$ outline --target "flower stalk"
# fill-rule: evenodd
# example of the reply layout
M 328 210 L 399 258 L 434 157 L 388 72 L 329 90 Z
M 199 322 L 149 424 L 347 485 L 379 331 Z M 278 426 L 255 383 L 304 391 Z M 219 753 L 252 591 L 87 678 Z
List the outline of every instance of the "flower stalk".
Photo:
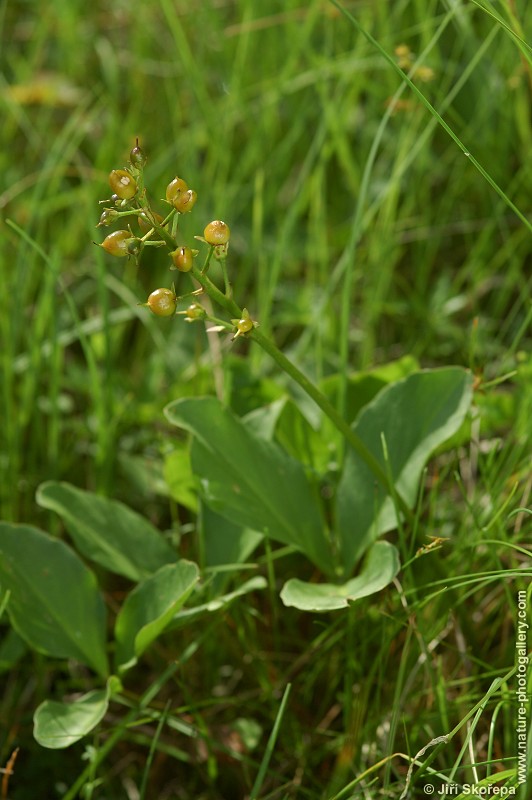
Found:
M 233 330 L 233 339 L 242 336 L 251 339 L 311 398 L 336 428 L 350 447 L 357 453 L 380 484 L 392 497 L 405 518 L 411 519 L 412 514 L 403 498 L 397 493 L 392 477 L 326 396 L 318 388 L 259 328 L 259 323 L 251 318 L 246 308 L 240 308 L 233 298 L 226 263 L 230 234 L 228 225 L 220 220 L 214 220 L 205 227 L 203 236 L 194 237 L 209 246 L 201 269 L 193 261 L 198 252 L 182 245 L 177 241 L 177 227 L 180 214 L 190 212 L 196 201 L 197 194 L 181 178 L 175 177 L 166 189 L 166 201 L 172 208 L 164 219 L 151 209 L 144 186 L 143 169 L 146 159 L 138 144 L 131 152 L 129 170 L 113 170 L 110 180 L 111 188 L 120 192 L 120 207 L 125 210 L 105 209 L 100 225 L 127 215 L 139 215 L 153 227 L 141 238 L 126 239 L 127 231 L 117 232 L 106 237 L 105 249 L 113 255 L 134 255 L 138 260 L 145 245 L 166 245 L 173 262 L 172 267 L 190 275 L 200 288 L 180 296 L 176 295 L 174 289 L 159 289 L 152 293 L 146 305 L 159 316 L 184 315 L 188 322 L 202 320 L 215 322 L 218 330 Z M 214 303 L 228 314 L 230 321 L 211 316 L 196 302 L 185 311 L 177 311 L 177 305 L 180 300 L 204 291 Z M 213 256 L 220 262 L 224 286 L 224 292 L 211 279 L 207 273 Z M 159 241 L 150 241 L 154 232 L 159 237 Z

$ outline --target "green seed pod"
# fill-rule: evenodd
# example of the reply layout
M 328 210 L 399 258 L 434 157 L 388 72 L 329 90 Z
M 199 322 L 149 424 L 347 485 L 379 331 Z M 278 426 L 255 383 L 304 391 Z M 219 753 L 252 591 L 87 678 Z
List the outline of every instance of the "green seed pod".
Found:
M 209 223 L 204 230 L 204 238 L 208 244 L 215 246 L 224 245 L 229 241 L 230 235 L 230 230 L 228 225 L 224 222 L 220 220 L 216 220 Z
M 231 322 L 236 327 L 236 331 L 233 337 L 233 341 L 241 335 L 245 335 L 260 324 L 252 319 L 247 308 L 242 308 L 242 317 L 239 319 L 232 319 Z
M 110 225 L 114 222 L 119 218 L 119 213 L 115 209 L 111 209 L 105 208 L 102 213 L 99 221 L 98 226 L 106 226 Z
M 127 200 L 133 198 L 137 190 L 136 182 L 130 173 L 125 170 L 113 170 L 109 176 L 109 183 L 113 192 L 117 194 L 119 198 Z
M 135 147 L 131 150 L 130 155 L 130 161 L 132 165 L 138 169 L 141 169 L 145 164 L 147 160 L 147 156 L 138 143 L 138 138 Z
M 200 319 L 204 318 L 206 314 L 205 310 L 200 304 L 194 303 L 189 305 L 185 313 L 186 321 L 191 322 Z
M 166 189 L 166 200 L 173 205 L 175 200 L 180 197 L 180 195 L 188 191 L 188 186 L 184 180 L 176 176 L 168 185 Z
M 175 313 L 177 304 L 177 298 L 175 294 L 172 290 L 164 288 L 160 288 L 153 291 L 149 296 L 147 303 L 148 306 L 153 313 L 158 316 L 165 317 L 171 316 Z
M 130 255 L 128 247 L 128 242 L 132 239 L 131 232 L 124 230 L 118 230 L 108 235 L 102 243 L 101 246 L 110 254 L 117 257 L 124 257 Z
M 237 323 L 237 328 L 239 333 L 243 334 L 248 332 L 254 327 L 253 322 L 250 318 L 241 318 Z
M 197 200 L 197 193 L 193 190 L 189 189 L 176 196 L 172 202 L 172 204 L 179 213 L 186 213 L 191 211 Z
M 188 246 L 183 246 L 170 253 L 175 268 L 182 272 L 188 272 L 192 269 L 193 263 L 193 252 Z

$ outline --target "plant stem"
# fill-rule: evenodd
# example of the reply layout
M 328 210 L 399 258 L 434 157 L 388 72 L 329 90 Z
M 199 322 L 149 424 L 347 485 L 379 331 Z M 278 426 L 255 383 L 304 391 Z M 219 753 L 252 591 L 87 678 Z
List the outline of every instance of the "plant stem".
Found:
M 293 379 L 318 406 L 331 421 L 352 448 L 356 451 L 379 482 L 391 496 L 396 498 L 398 505 L 406 518 L 411 519 L 412 515 L 405 501 L 397 492 L 385 470 L 358 435 L 353 430 L 328 399 L 276 346 L 272 341 L 259 330 L 255 328 L 249 333 L 249 337 L 253 339 L 277 364 L 283 371 Z M 242 311 L 232 299 L 221 292 L 211 280 L 194 266 L 192 272 L 193 276 L 201 285 L 212 300 L 220 305 L 234 318 L 242 317 Z
M 272 341 L 258 330 L 254 329 L 250 335 L 270 356 L 315 402 L 332 422 L 348 443 L 360 456 L 377 479 L 387 491 L 392 492 L 392 488 L 386 472 L 358 435 L 353 430 L 328 399 L 273 343 Z M 406 510 L 402 507 L 402 511 Z
M 205 273 L 205 265 L 201 271 L 193 264 L 191 274 L 203 288 L 213 301 L 222 307 L 230 314 L 232 318 L 241 317 L 242 311 L 232 298 L 226 296 L 210 279 Z

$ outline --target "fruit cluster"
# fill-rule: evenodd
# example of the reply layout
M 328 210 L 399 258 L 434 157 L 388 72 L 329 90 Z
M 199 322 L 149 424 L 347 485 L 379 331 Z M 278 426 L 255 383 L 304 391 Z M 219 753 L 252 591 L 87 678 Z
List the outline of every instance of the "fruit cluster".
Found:
M 181 313 L 188 322 L 205 319 L 215 322 L 215 330 L 232 329 L 235 338 L 251 333 L 258 323 L 251 318 L 247 309 L 239 309 L 232 299 L 231 289 L 225 264 L 230 236 L 229 226 L 221 220 L 210 221 L 204 228 L 203 235 L 193 237 L 208 246 L 203 266 L 200 270 L 194 262 L 200 251 L 178 241 L 178 227 L 180 215 L 191 212 L 197 200 L 197 193 L 181 178 L 176 176 L 166 187 L 165 202 L 169 208 L 167 214 L 163 216 L 151 207 L 144 184 L 144 168 L 147 158 L 137 139 L 136 146 L 131 150 L 129 163 L 125 169 L 113 169 L 108 177 L 112 194 L 109 199 L 101 202 L 106 205 L 101 214 L 98 226 L 108 226 L 128 219 L 127 228 L 123 227 L 110 233 L 100 245 L 106 252 L 115 257 L 134 257 L 138 263 L 144 247 L 166 247 L 171 261 L 170 269 L 190 274 L 197 287 L 183 295 L 177 295 L 175 287 L 155 289 L 143 304 L 159 317 L 169 317 Z M 180 300 L 204 293 L 209 294 L 211 298 L 232 315 L 231 322 L 213 317 L 196 301 L 182 311 L 177 311 Z M 207 276 L 210 261 L 213 256 L 221 264 L 225 292 L 221 292 Z M 132 223 L 138 227 L 138 233 L 132 232 Z

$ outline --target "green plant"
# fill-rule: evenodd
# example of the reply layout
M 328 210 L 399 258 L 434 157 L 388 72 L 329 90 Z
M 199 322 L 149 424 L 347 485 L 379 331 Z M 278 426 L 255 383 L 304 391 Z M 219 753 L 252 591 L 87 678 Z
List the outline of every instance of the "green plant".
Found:
M 264 587 L 264 578 L 256 577 L 246 581 L 232 594 L 211 593 L 208 580 L 199 585 L 199 568 L 195 563 L 178 557 L 174 548 L 147 520 L 122 504 L 78 489 L 65 483 L 48 482 L 40 487 L 37 498 L 39 505 L 60 514 L 80 554 L 104 570 L 124 577 L 135 584 L 114 616 L 112 643 L 107 642 L 107 609 L 96 575 L 67 544 L 32 526 L 0 523 L 0 581 L 11 624 L 21 639 L 37 651 L 57 659 L 71 659 L 90 668 L 106 686 L 93 689 L 69 702 L 47 700 L 37 708 L 34 718 L 34 736 L 43 747 L 55 749 L 68 747 L 90 732 L 103 718 L 111 701 L 121 701 L 124 678 L 143 654 L 165 631 L 222 608 L 241 594 Z M 145 697 L 133 707 L 127 719 L 130 725 L 145 713 L 148 701 Z M 167 674 L 147 694 L 151 700 L 168 678 Z M 181 619 L 182 606 L 194 596 L 194 602 Z M 113 660 L 109 663 L 108 644 L 112 644 Z
M 118 218 L 152 220 L 152 227 L 142 235 L 121 232 L 120 257 L 125 247 L 138 262 L 145 246 L 167 247 L 174 267 L 192 278 L 190 291 L 177 296 L 175 288 L 154 290 L 146 304 L 158 316 L 184 315 L 187 322 L 204 321 L 213 332 L 232 331 L 232 341 L 244 336 L 259 345 L 291 380 L 295 381 L 324 413 L 317 430 L 301 416 L 297 423 L 304 431 L 303 449 L 297 441 L 290 441 L 290 455 L 272 441 L 283 407 L 256 412 L 251 426 L 236 418 L 214 398 L 196 398 L 173 402 L 167 409 L 168 420 L 194 434 L 191 455 L 193 472 L 202 482 L 205 502 L 235 524 L 302 551 L 326 577 L 337 582 L 321 585 L 303 584 L 296 578 L 287 583 L 281 595 L 286 604 L 317 611 L 338 608 L 386 586 L 396 575 L 400 565 L 397 550 L 391 543 L 375 542 L 381 534 L 411 521 L 422 471 L 430 455 L 459 429 L 470 405 L 473 379 L 467 371 L 459 368 L 417 372 L 391 383 L 364 406 L 350 425 L 333 401 L 292 363 L 260 329 L 260 322 L 252 319 L 249 310 L 236 304 L 227 268 L 230 228 L 221 220 L 210 221 L 196 238 L 208 246 L 201 269 L 193 261 L 198 252 L 178 241 L 180 214 L 190 211 L 188 183 L 177 177 L 168 184 L 165 197 L 170 209 L 164 218 L 153 209 L 144 184 L 145 156 L 137 162 L 132 155 L 127 170 L 112 170 L 110 184 L 115 189 L 117 173 L 127 184 L 127 195 L 111 202 L 120 208 Z M 331 482 L 333 499 L 324 504 L 319 493 L 324 476 L 319 464 L 331 456 L 339 465 Z M 203 294 L 226 314 L 225 319 L 214 315 L 199 302 Z M 208 275 L 213 260 L 220 265 L 223 290 Z M 356 579 L 350 576 L 362 557 L 367 555 L 367 562 Z M 193 296 L 197 300 L 185 310 L 178 310 L 178 304 Z M 103 211 L 104 224 L 117 218 L 109 207 Z M 305 456 L 305 452 L 318 453 L 318 462 Z M 142 152 L 137 142 L 134 152 Z M 301 415 L 296 406 L 291 413 Z
M 270 731 L 286 684 L 293 687 L 260 798 L 400 797 L 409 762 L 415 776 L 500 777 L 514 752 L 513 681 L 491 685 L 513 663 L 514 585 L 525 588 L 530 577 L 528 505 L 531 401 L 529 235 L 501 193 L 494 195 L 470 153 L 515 205 L 526 212 L 530 145 L 530 51 L 514 37 L 526 29 L 526 5 L 486 3 L 369 3 L 350 8 L 369 40 L 323 3 L 202 3 L 115 4 L 109 13 L 60 0 L 45 16 L 16 0 L 2 7 L 6 65 L 2 89 L 5 146 L 2 151 L 3 280 L 0 360 L 2 377 L 1 516 L 63 534 L 61 521 L 33 503 L 37 485 L 53 477 L 117 497 L 149 518 L 176 552 L 198 564 L 210 591 L 203 602 L 195 589 L 179 618 L 197 622 L 154 641 L 111 700 L 109 713 L 87 739 L 84 796 L 123 800 L 133 780 L 143 795 L 150 757 L 155 754 L 150 796 L 167 796 L 178 773 L 184 800 L 217 800 L 249 794 L 257 768 L 248 757 L 238 763 L 222 754 L 219 721 L 233 722 L 237 704 Z M 201 499 L 190 466 L 190 438 L 165 424 L 160 409 L 180 396 L 215 393 L 252 434 L 257 428 L 302 465 L 331 531 L 346 450 L 335 430 L 249 337 L 205 336 L 202 325 L 160 319 L 135 302 L 170 282 L 161 277 L 165 252 L 147 252 L 140 276 L 125 256 L 116 263 L 90 244 L 95 194 L 119 151 L 127 153 L 130 130 L 158 146 L 148 174 L 156 198 L 179 164 L 200 196 L 194 214 L 180 218 L 180 241 L 190 241 L 195 218 L 222 217 L 231 225 L 231 275 L 235 293 L 274 339 L 350 423 L 379 392 L 423 365 L 467 364 L 489 383 L 511 373 L 503 385 L 476 392 L 472 437 L 457 436 L 424 472 L 413 519 L 385 537 L 400 549 L 403 568 L 393 587 L 340 613 L 303 615 L 280 604 L 277 591 L 291 576 L 318 581 L 324 572 L 295 549 L 220 516 Z M 89 668 L 27 651 L 3 613 L 0 647 L 3 676 L 0 768 L 18 745 L 21 753 L 9 788 L 14 800 L 63 795 L 57 776 L 69 785 L 77 774 L 84 741 L 65 752 L 41 751 L 31 743 L 30 713 L 45 697 L 69 699 L 106 686 Z M 113 622 L 134 582 L 91 563 L 108 611 L 107 656 L 113 660 Z M 211 606 L 221 585 L 236 585 L 257 571 L 268 576 L 270 591 L 236 599 L 227 613 L 203 617 L 196 604 Z M 245 675 L 223 698 L 215 693 L 221 663 Z M 184 723 L 191 720 L 209 761 L 197 763 Z M 433 107 L 425 106 L 391 62 L 407 51 L 407 64 L 399 63 Z M 462 724 L 453 741 L 417 756 L 426 744 Z M 183 306 L 182 320 L 204 319 L 200 297 Z M 428 532 L 442 538 L 439 545 L 414 559 Z M 174 656 L 186 663 L 158 694 Z M 172 256 L 178 293 L 189 282 Z M 239 789 L 224 792 L 228 772 L 239 773 Z M 213 260 L 208 276 L 223 287 L 221 267 Z M 98 761 L 118 737 L 123 741 L 105 765 Z M 453 129 L 464 149 L 449 137 L 433 110 Z M 153 226 L 139 214 L 140 238 Z M 431 67 L 435 79 L 423 84 L 421 69 Z M 367 371 L 407 352 L 409 358 Z M 107 221 L 122 210 L 113 203 Z
M 404 365 L 389 369 L 385 380 L 357 388 L 358 412 L 349 421 L 340 414 L 332 401 L 339 388 L 331 379 L 322 389 L 310 382 L 259 328 L 259 323 L 234 301 L 226 265 L 230 234 L 228 224 L 214 220 L 197 238 L 209 246 L 201 270 L 193 261 L 198 252 L 177 242 L 179 215 L 189 211 L 196 200 L 183 180 L 175 177 L 165 192 L 171 209 L 164 219 L 151 207 L 144 184 L 145 157 L 137 142 L 126 170 L 113 170 L 110 177 L 113 207 L 104 209 L 99 225 L 130 218 L 149 230 L 135 234 L 130 226 L 107 235 L 102 246 L 110 255 L 140 259 L 145 246 L 167 247 L 173 267 L 193 278 L 191 291 L 177 296 L 175 288 L 153 290 L 146 304 L 158 317 L 184 314 L 187 322 L 202 320 L 220 330 L 257 342 L 324 412 L 319 425 L 311 425 L 296 403 L 285 397 L 241 420 L 213 397 L 188 398 L 171 403 L 166 411 L 169 421 L 193 434 L 189 465 L 202 484 L 201 501 L 234 526 L 222 548 L 221 563 L 242 562 L 264 536 L 305 554 L 329 582 L 316 584 L 295 576 L 287 581 L 280 595 L 285 605 L 311 611 L 330 611 L 344 607 L 387 586 L 400 569 L 399 551 L 391 542 L 378 540 L 382 533 L 411 524 L 422 472 L 430 455 L 460 429 L 470 405 L 473 379 L 465 369 L 453 368 L 419 371 L 410 364 L 398 380 Z M 113 669 L 108 661 L 106 609 L 96 575 L 68 545 L 31 526 L 2 523 L 0 530 L 0 579 L 13 629 L 33 648 L 52 657 L 72 658 L 90 667 L 105 684 L 68 703 L 47 699 L 35 712 L 35 737 L 44 747 L 63 748 L 79 740 L 101 722 L 111 701 L 121 698 L 123 678 L 161 633 L 223 606 L 240 594 L 265 586 L 263 578 L 253 578 L 229 595 L 199 584 L 200 568 L 194 563 L 177 557 L 177 552 L 148 521 L 123 505 L 76 489 L 68 484 L 50 482 L 39 487 L 38 504 L 60 514 L 81 556 L 136 583 L 118 610 L 113 625 Z M 230 317 L 219 319 L 198 302 L 204 293 Z M 221 265 L 223 292 L 207 275 L 213 257 Z M 132 722 L 146 704 L 143 699 L 128 719 Z M 196 301 L 184 310 L 176 309 L 192 296 Z M 206 541 L 214 538 L 207 522 L 203 531 Z M 351 575 L 364 556 L 364 562 L 356 577 Z M 284 447 L 274 440 L 284 435 Z

